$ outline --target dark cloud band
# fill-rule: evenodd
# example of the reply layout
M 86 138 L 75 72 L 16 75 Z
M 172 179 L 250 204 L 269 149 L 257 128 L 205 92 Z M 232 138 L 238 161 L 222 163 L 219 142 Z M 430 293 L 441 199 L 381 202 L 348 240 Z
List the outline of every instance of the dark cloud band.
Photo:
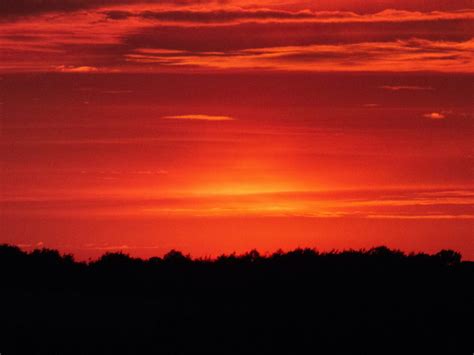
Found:
M 123 0 L 2 0 L 0 3 L 0 18 L 14 18 L 20 16 L 28 16 L 51 12 L 66 12 L 75 11 L 83 9 L 97 8 L 105 6 L 109 6 L 133 4 L 145 3 L 152 4 L 165 4 L 186 5 L 210 2 L 206 0 Z

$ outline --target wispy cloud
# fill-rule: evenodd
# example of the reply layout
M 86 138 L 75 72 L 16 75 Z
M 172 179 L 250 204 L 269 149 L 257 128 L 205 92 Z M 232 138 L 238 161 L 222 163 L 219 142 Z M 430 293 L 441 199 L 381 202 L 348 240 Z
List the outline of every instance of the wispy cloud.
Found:
M 380 87 L 382 89 L 390 91 L 429 91 L 434 90 L 434 88 L 429 86 L 423 86 L 403 85 L 385 85 Z
M 394 22 L 446 21 L 455 20 L 474 20 L 474 11 L 469 10 L 446 12 L 441 11 L 423 12 L 388 9 L 377 13 L 369 14 L 360 14 L 348 11 L 312 11 L 308 10 L 296 11 L 289 11 L 269 9 L 220 8 L 208 10 L 185 9 L 135 11 L 119 10 L 107 10 L 103 12 L 106 18 L 113 20 L 126 20 L 130 18 L 137 18 L 164 23 L 199 24 L 205 25 L 219 23 L 226 24 L 250 22 L 300 22 L 323 23 L 357 23 Z
M 368 103 L 361 105 L 366 108 L 375 108 L 380 107 L 380 104 L 374 103 Z
M 247 69 L 297 71 L 391 71 L 403 72 L 418 71 L 457 72 L 474 72 L 474 40 L 459 42 L 433 41 L 422 39 L 411 39 L 388 42 L 371 42 L 344 44 L 273 47 L 246 49 L 238 51 L 216 52 L 187 52 L 177 55 L 166 55 L 156 54 L 146 48 L 138 49 L 133 53 L 128 54 L 126 58 L 129 62 L 179 67 L 204 67 L 218 69 Z
M 86 196 L 82 193 L 77 197 L 68 190 L 63 197 L 59 196 L 53 200 L 50 194 L 43 199 L 10 198 L 2 201 L 10 214 L 29 214 L 65 216 L 74 215 L 139 216 L 212 216 L 216 217 L 235 216 L 272 216 L 289 217 L 336 218 L 350 217 L 355 218 L 441 219 L 474 219 L 473 203 L 473 190 L 450 190 L 384 189 L 377 190 L 290 191 L 261 192 L 242 194 L 232 192 L 221 194 L 176 193 L 168 196 L 150 195 L 149 191 L 135 192 L 126 191 L 100 196 L 92 192 Z M 65 205 L 69 206 L 74 205 L 74 209 L 64 209 Z
M 446 114 L 438 112 L 430 112 L 432 113 L 427 113 L 422 116 L 424 117 L 433 120 L 442 120 L 446 118 Z
M 163 119 L 184 120 L 192 120 L 211 121 L 230 121 L 234 120 L 234 118 L 229 116 L 218 115 L 196 114 L 188 114 L 186 115 L 180 115 L 164 116 Z
M 68 66 L 63 65 L 56 67 L 56 70 L 60 72 L 75 73 L 86 73 L 95 72 L 99 71 L 99 69 L 95 67 L 89 66 Z
M 28 16 L 51 12 L 56 13 L 60 13 L 76 11 L 106 6 L 131 5 L 143 3 L 147 3 L 151 4 L 156 3 L 181 6 L 186 5 L 199 4 L 212 2 L 212 0 L 155 0 L 59 0 L 40 0 L 3 0 L 0 3 L 0 17 L 15 17 Z

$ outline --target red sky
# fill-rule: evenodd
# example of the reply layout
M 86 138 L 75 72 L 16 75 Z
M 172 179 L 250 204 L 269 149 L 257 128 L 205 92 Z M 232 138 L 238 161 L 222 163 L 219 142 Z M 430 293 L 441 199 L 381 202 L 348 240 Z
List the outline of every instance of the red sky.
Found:
M 43 246 L 70 252 L 81 258 L 95 257 L 106 251 L 121 250 L 140 256 L 160 255 L 174 247 L 198 257 L 256 248 L 264 252 L 299 247 L 315 247 L 322 250 L 370 247 L 383 244 L 408 251 L 433 252 L 443 248 L 457 249 L 468 259 L 474 259 L 473 109 L 474 47 L 474 7 L 471 1 L 340 0 L 336 1 L 230 1 L 43 0 L 5 0 L 0 3 L 0 46 L 1 190 L 0 241 L 30 249 Z

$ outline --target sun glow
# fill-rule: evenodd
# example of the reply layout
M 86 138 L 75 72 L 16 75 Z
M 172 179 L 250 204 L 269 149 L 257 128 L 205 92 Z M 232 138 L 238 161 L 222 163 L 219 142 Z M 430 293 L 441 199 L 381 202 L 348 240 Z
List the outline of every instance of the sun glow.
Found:
M 279 185 L 270 183 L 268 184 L 235 184 L 217 185 L 213 185 L 197 187 L 189 192 L 190 194 L 200 196 L 238 196 L 253 195 L 274 194 L 287 192 L 292 191 L 299 191 L 289 184 L 284 185 L 284 184 Z

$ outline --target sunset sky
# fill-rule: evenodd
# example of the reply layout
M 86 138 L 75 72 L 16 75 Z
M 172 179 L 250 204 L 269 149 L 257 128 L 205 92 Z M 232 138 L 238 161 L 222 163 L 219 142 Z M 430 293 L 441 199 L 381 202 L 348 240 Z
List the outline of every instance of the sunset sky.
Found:
M 383 245 L 408 251 L 434 252 L 447 247 L 461 252 L 466 259 L 474 260 L 474 80 L 474 4 L 472 0 L 322 0 L 318 1 L 252 0 L 1 0 L 0 5 L 0 125 L 1 177 L 0 243 L 12 243 L 26 249 L 47 247 L 74 254 L 80 259 L 94 258 L 105 252 L 120 250 L 138 256 L 161 255 L 173 248 L 198 257 L 256 249 L 265 252 L 311 246 L 321 250 L 361 248 Z

